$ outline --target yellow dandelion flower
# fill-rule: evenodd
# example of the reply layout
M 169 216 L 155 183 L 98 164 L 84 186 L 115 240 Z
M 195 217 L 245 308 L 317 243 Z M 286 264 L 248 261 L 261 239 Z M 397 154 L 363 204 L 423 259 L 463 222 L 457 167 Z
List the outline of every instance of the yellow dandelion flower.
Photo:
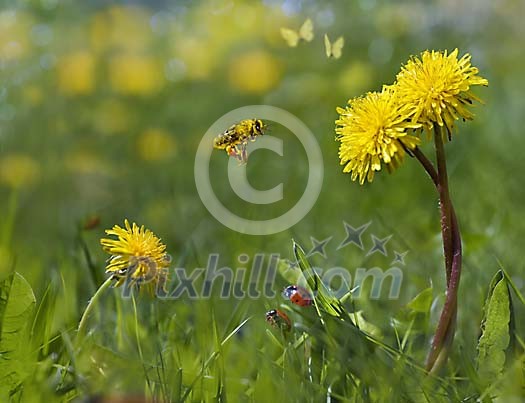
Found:
M 406 153 L 405 149 L 414 149 L 420 142 L 419 137 L 409 134 L 406 130 L 420 128 L 420 124 L 410 122 L 410 111 L 408 106 L 400 103 L 392 90 L 385 88 L 381 93 L 375 92 L 368 93 L 365 97 L 361 97 L 349 100 L 347 108 L 336 108 L 340 116 L 336 123 L 336 140 L 340 142 L 339 152 L 340 164 L 344 165 L 343 172 L 351 172 L 351 178 L 355 181 L 359 176 L 359 181 L 362 185 L 366 178 L 370 183 L 373 179 L 375 171 L 381 170 L 381 163 L 385 164 L 388 170 L 392 171 L 400 165 Z
M 133 284 L 148 284 L 154 286 L 165 281 L 167 273 L 167 267 L 170 261 L 169 256 L 166 252 L 166 247 L 155 234 L 143 226 L 139 227 L 135 222 L 131 226 L 126 218 L 125 223 L 125 228 L 115 225 L 112 229 L 104 231 L 109 235 L 115 235 L 117 239 L 102 238 L 100 242 L 104 251 L 111 254 L 106 267 L 106 273 L 110 273 L 117 280 L 116 287 L 124 283 L 128 279 Z
M 469 91 L 472 86 L 481 85 L 488 86 L 488 81 L 478 75 L 478 68 L 471 66 L 471 56 L 467 53 L 458 60 L 458 48 L 451 53 L 432 51 L 426 51 L 421 54 L 421 58 L 414 57 L 408 61 L 397 76 L 397 82 L 394 86 L 399 97 L 410 106 L 413 113 L 412 122 L 419 122 L 429 133 L 436 123 L 441 127 L 445 127 L 449 133 L 453 129 L 455 120 L 461 119 L 470 120 L 475 116 L 466 108 L 475 101 L 482 101 Z

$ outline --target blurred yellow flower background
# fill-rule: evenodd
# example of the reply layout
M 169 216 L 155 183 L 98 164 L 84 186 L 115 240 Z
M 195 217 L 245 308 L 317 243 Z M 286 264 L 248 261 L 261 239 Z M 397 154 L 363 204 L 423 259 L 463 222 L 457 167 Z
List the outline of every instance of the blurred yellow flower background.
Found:
M 58 63 L 57 69 L 58 79 L 58 86 L 61 91 L 66 94 L 79 95 L 83 95 L 91 93 L 94 89 L 96 84 L 95 71 L 95 58 L 88 50 L 83 50 L 67 54 L 61 57 Z
M 152 38 L 149 23 L 151 17 L 151 13 L 148 9 L 136 6 L 113 6 L 94 15 L 89 26 L 89 34 L 91 45 L 95 51 L 100 52 L 114 48 L 132 52 L 139 51 L 147 48 L 151 42 Z
M 151 57 L 134 54 L 121 54 L 113 57 L 109 64 L 109 75 L 111 86 L 116 92 L 129 95 L 149 95 L 161 89 L 164 82 L 164 75 L 163 70 L 159 62 L 155 59 Z
M 72 172 L 78 174 L 103 174 L 108 175 L 112 173 L 112 172 L 96 153 L 83 149 L 82 149 L 69 152 L 66 157 L 65 162 L 66 167 Z
M 176 150 L 176 146 L 174 138 L 169 132 L 161 129 L 152 128 L 143 132 L 138 138 L 136 144 L 137 153 L 142 160 L 151 162 L 165 160 L 173 157 Z
M 0 158 L 0 183 L 3 183 L 15 189 L 26 187 L 31 185 L 38 179 L 40 166 L 39 166 L 38 162 L 28 155 L 22 154 L 10 154 Z
M 28 330 L 33 330 L 29 355 L 39 361 L 24 365 L 32 381 L 17 384 L 13 400 L 39 395 L 38 401 L 106 399 L 112 394 L 128 400 L 143 392 L 152 401 L 207 401 L 223 397 L 232 401 L 320 400 L 347 390 L 354 377 L 338 376 L 349 360 L 319 367 L 312 355 L 315 397 L 305 384 L 282 381 L 305 376 L 286 360 L 280 363 L 294 369 L 275 376 L 279 345 L 268 341 L 264 320 L 270 299 L 216 299 L 222 287 L 250 285 L 258 254 L 275 252 L 284 258 L 293 258 L 292 237 L 309 249 L 313 237 L 334 238 L 327 246 L 327 258 L 309 252 L 313 265 L 386 267 L 399 266 L 392 253 L 365 253 L 375 242 L 366 231 L 362 247 L 337 248 L 344 235 L 342 221 L 358 226 L 374 221 L 370 228 L 381 240 L 396 229 L 386 249 L 401 253 L 411 248 L 422 249 L 405 268 L 414 280 L 404 282 L 399 301 L 388 300 L 389 308 L 400 307 L 427 287 L 436 256 L 443 251 L 434 236 L 438 223 L 428 212 L 429 192 L 419 192 L 425 174 L 408 169 L 396 170 L 396 181 L 385 181 L 385 171 L 395 170 L 419 145 L 420 122 L 409 123 L 416 116 L 458 126 L 470 141 L 461 142 L 449 153 L 451 181 L 476 185 L 454 187 L 471 266 L 480 268 L 492 253 L 519 256 L 519 240 L 525 225 L 508 213 L 522 209 L 525 197 L 518 173 L 523 168 L 511 152 L 522 149 L 523 79 L 522 1 L 461 3 L 439 0 L 416 2 L 289 0 L 114 1 L 8 0 L 0 4 L 0 272 L 21 271 L 33 288 L 38 301 Z M 266 105 L 283 109 L 298 118 L 313 135 L 303 146 L 293 126 L 261 116 L 269 134 L 251 145 L 249 163 L 242 169 L 223 152 L 214 152 L 211 139 L 207 164 L 211 189 L 222 206 L 244 220 L 265 221 L 282 216 L 308 192 L 310 178 L 322 178 L 322 188 L 310 212 L 291 228 L 268 236 L 245 236 L 223 225 L 207 208 L 206 196 L 199 197 L 198 150 L 206 134 L 227 113 L 247 105 Z M 136 253 L 154 259 L 161 268 L 168 264 L 164 252 L 174 253 L 170 268 L 187 268 L 186 278 L 211 265 L 210 254 L 218 253 L 216 273 L 229 266 L 235 273 L 231 279 L 218 276 L 212 299 L 188 303 L 189 289 L 175 300 L 143 305 L 142 296 L 132 301 L 105 294 L 92 318 L 84 355 L 68 345 L 68 336 L 74 336 L 78 315 L 105 277 L 133 274 L 144 280 L 148 260 L 135 258 Z M 407 109 L 382 94 L 382 83 L 392 82 L 406 58 L 427 48 L 452 50 L 456 45 L 469 55 L 492 85 L 482 93 L 487 105 L 468 126 L 470 90 L 482 84 L 461 55 L 443 63 L 427 59 L 405 65 L 406 75 L 419 74 L 421 85 L 404 89 L 413 106 Z M 282 187 L 282 200 L 264 205 L 244 200 L 230 174 L 239 172 L 258 193 Z M 314 38 L 291 48 L 281 35 L 281 28 L 298 31 L 307 19 L 312 21 Z M 465 270 L 466 281 L 482 293 L 491 280 L 482 270 Z M 342 36 L 345 43 L 340 59 L 326 57 L 325 33 L 333 41 Z M 433 81 L 424 77 L 430 61 L 436 77 L 443 76 L 441 93 L 431 97 Z M 282 153 L 257 149 L 273 140 L 282 142 Z M 367 298 L 361 305 L 373 315 L 384 313 Z M 365 192 L 351 180 L 380 182 Z M 479 337 L 471 323 L 463 328 L 469 341 Z M 314 317 L 296 315 L 298 332 Z M 322 162 L 309 158 L 312 145 L 320 147 Z M 422 346 L 423 321 L 411 328 Z M 104 243 L 105 255 L 97 241 L 117 222 Z M 243 319 L 253 317 L 239 332 L 230 333 Z M 479 293 L 473 297 L 472 312 L 479 314 Z M 214 136 L 238 122 L 236 117 L 222 126 Z M 208 279 L 198 275 L 194 284 L 203 285 Z M 162 244 L 146 227 L 162 235 Z M 101 270 L 109 256 L 109 274 Z M 326 366 L 326 383 L 318 375 Z M 458 327 L 469 318 L 458 315 Z M 438 291 L 441 279 L 431 278 Z M 173 277 L 174 287 L 185 283 Z M 421 150 L 432 145 L 421 141 Z M 480 169 L 480 161 L 492 162 Z
M 112 135 L 124 133 L 131 127 L 132 119 L 125 103 L 113 97 L 106 97 L 99 102 L 94 111 L 93 122 L 94 128 L 103 135 Z
M 29 15 L 18 10 L 6 10 L 4 11 L 0 11 L 0 61 L 13 61 L 27 56 L 31 48 L 31 43 L 29 34 L 34 19 Z
M 270 54 L 263 51 L 252 51 L 234 58 L 230 64 L 229 75 L 230 82 L 234 88 L 244 92 L 260 94 L 270 90 L 275 87 L 279 80 L 281 75 L 279 62 Z

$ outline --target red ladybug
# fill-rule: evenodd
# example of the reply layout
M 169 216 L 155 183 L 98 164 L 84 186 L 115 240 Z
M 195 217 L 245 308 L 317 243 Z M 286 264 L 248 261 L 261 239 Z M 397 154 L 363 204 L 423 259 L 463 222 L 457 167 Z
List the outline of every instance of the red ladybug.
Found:
M 280 329 L 284 331 L 289 331 L 292 325 L 291 321 L 287 315 L 283 312 L 279 310 L 271 310 L 266 313 L 266 321 L 272 326 Z
M 302 307 L 311 305 L 313 300 L 313 299 L 309 291 L 304 288 L 300 286 L 294 285 L 290 285 L 284 289 L 283 294 L 284 297 L 289 299 L 293 303 Z

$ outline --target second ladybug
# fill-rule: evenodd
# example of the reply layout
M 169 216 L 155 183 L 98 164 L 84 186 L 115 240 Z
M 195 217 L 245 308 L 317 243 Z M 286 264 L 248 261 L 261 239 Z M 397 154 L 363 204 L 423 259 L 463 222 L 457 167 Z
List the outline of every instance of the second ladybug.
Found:
M 291 321 L 287 315 L 283 312 L 274 308 L 273 310 L 266 312 L 266 321 L 272 326 L 279 329 L 287 332 L 291 330 L 292 325 Z
M 313 299 L 309 291 L 303 287 L 296 285 L 290 285 L 285 288 L 282 293 L 284 297 L 289 299 L 293 303 L 300 306 L 307 306 L 312 305 Z

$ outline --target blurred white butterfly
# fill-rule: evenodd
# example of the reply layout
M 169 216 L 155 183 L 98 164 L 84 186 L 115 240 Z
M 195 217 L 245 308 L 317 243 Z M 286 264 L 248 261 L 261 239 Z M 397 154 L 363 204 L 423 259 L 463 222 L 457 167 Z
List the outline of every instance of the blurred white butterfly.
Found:
M 302 25 L 298 31 L 293 30 L 288 28 L 281 28 L 281 34 L 290 48 L 291 47 L 296 47 L 301 40 L 308 42 L 312 41 L 314 37 L 313 24 L 312 20 L 309 17 Z
M 324 37 L 326 56 L 329 58 L 339 59 L 341 57 L 344 44 L 344 38 L 345 37 L 341 36 L 333 42 L 330 42 L 330 41 L 327 34 L 325 34 Z

